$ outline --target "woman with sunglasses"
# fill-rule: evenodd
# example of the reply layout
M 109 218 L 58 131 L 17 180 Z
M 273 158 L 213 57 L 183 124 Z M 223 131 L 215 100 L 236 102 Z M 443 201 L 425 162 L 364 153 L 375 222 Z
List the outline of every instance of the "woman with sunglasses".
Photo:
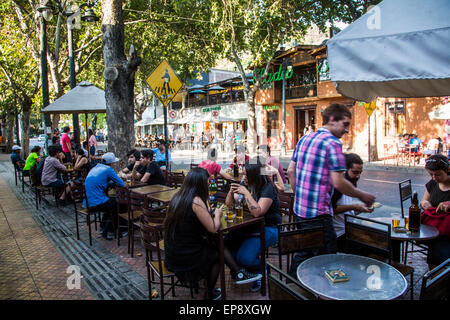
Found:
M 426 189 L 420 204 L 424 210 L 433 207 L 442 212 L 450 214 L 450 183 L 449 160 L 444 156 L 439 154 L 430 156 L 426 161 L 425 168 L 432 178 L 426 185 Z M 430 269 L 432 269 L 450 257 L 450 238 L 442 235 L 431 241 L 430 240 L 427 261 Z

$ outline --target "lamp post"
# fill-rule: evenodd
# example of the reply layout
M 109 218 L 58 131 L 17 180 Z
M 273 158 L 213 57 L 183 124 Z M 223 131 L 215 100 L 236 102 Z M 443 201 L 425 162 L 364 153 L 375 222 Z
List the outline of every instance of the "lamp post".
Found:
M 289 67 L 292 68 L 292 64 L 289 58 L 287 59 L 283 58 L 282 67 L 282 122 L 281 143 L 281 155 L 284 156 L 286 155 L 286 111 L 285 98 L 286 76 L 286 72 Z
M 96 0 L 94 3 L 83 3 L 74 13 L 71 8 L 70 1 L 68 4 L 67 9 L 64 13 L 67 18 L 68 42 L 69 63 L 70 79 L 70 85 L 71 89 L 76 88 L 76 83 L 75 64 L 73 50 L 73 30 L 75 27 L 75 18 L 81 14 L 81 8 L 88 7 L 88 9 L 82 17 L 81 20 L 88 22 L 94 22 L 99 20 L 99 17 L 96 16 L 92 8 L 97 2 Z M 80 136 L 79 119 L 78 114 L 74 113 L 73 112 L 72 117 L 74 134 L 74 138 L 75 144 L 80 145 Z M 60 12 L 64 11 L 62 10 L 58 1 L 58 5 Z
M 51 4 L 50 0 L 45 0 L 37 9 L 41 20 L 40 23 L 40 47 L 41 77 L 42 99 L 42 109 L 49 105 L 48 75 L 47 64 L 47 45 L 46 26 L 46 22 L 51 20 L 53 13 L 54 8 Z M 51 133 L 51 123 L 49 114 L 44 114 L 45 132 L 47 136 L 45 143 L 45 149 L 47 149 L 48 143 L 49 138 Z

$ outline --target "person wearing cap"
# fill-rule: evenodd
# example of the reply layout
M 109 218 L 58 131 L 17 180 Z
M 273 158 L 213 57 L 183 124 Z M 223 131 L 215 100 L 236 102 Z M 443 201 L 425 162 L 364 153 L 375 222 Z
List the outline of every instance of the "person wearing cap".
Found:
M 153 149 L 153 151 L 155 154 L 154 160 L 162 170 L 166 170 L 166 152 L 167 150 L 168 154 L 169 167 L 170 169 L 171 155 L 171 154 L 166 145 L 166 143 L 164 140 L 160 139 L 157 143 L 157 148 Z
M 69 134 L 70 130 L 71 129 L 67 126 L 63 128 L 63 133 L 61 138 L 62 146 L 62 150 L 65 156 L 65 161 L 63 162 L 70 163 L 72 162 L 72 147 Z
M 60 189 L 66 188 L 65 192 L 63 191 L 58 199 L 58 203 L 63 206 L 65 205 L 65 199 L 66 195 L 70 195 L 71 189 L 73 187 L 73 183 L 71 182 L 65 187 L 65 184 L 59 173 L 66 171 L 66 167 L 62 164 L 62 159 L 64 156 L 61 146 L 49 146 L 48 151 L 49 157 L 45 158 L 42 173 L 41 182 L 43 186 L 55 188 L 62 188 Z
M 146 167 L 146 169 L 140 181 L 146 183 L 150 185 L 158 184 L 165 185 L 166 183 L 165 179 L 160 167 L 158 165 L 154 160 L 154 154 L 153 150 L 149 149 L 150 150 L 143 150 L 141 153 L 141 159 L 140 161 L 142 165 Z
M 116 185 L 122 187 L 125 185 L 123 181 L 115 172 L 111 166 L 114 163 L 119 161 L 111 151 L 102 155 L 102 163 L 97 164 L 94 168 L 91 169 L 85 180 L 85 190 L 89 208 L 93 210 L 104 212 L 102 223 L 103 227 L 102 232 L 102 237 L 108 240 L 112 240 L 113 237 L 111 219 L 117 219 L 117 206 L 115 198 L 107 196 L 107 188 Z M 83 201 L 85 207 L 87 201 Z
M 24 166 L 25 162 L 21 157 L 20 150 L 23 149 L 19 146 L 18 145 L 14 145 L 12 148 L 12 152 L 10 157 L 12 162 L 14 166 L 18 168 L 22 168 Z

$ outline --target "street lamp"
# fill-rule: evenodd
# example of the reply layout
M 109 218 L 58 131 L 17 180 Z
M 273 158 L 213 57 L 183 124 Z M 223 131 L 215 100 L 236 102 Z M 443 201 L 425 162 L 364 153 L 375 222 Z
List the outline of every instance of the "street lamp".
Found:
M 46 26 L 46 22 L 51 20 L 53 13 L 54 8 L 49 0 L 44 0 L 41 4 L 37 9 L 40 19 L 41 17 L 40 26 L 40 50 L 41 72 L 42 101 L 42 109 L 44 109 L 49 103 L 48 77 L 47 62 L 47 45 Z M 45 132 L 47 136 L 45 143 L 46 150 L 48 144 L 48 140 L 51 133 L 51 129 L 50 114 L 44 114 Z
M 282 67 L 282 76 L 283 74 L 282 83 L 282 123 L 281 144 L 281 155 L 284 156 L 286 155 L 286 112 L 285 99 L 286 75 L 286 71 L 291 71 L 292 65 L 291 61 L 288 57 L 287 59 L 283 58 Z
M 71 6 L 70 1 L 64 14 L 67 18 L 68 40 L 69 62 L 70 79 L 70 83 L 71 89 L 76 88 L 76 82 L 75 65 L 73 51 L 73 29 L 75 25 L 74 21 L 77 16 L 79 16 L 83 7 L 88 7 L 88 9 L 81 19 L 87 22 L 94 22 L 99 20 L 99 17 L 96 16 L 92 8 L 97 2 L 97 0 L 91 4 L 90 2 L 84 3 L 73 13 Z M 80 138 L 79 119 L 78 114 L 74 113 L 73 112 L 72 116 L 74 135 L 74 140 L 76 144 L 80 145 Z M 61 13 L 63 9 L 58 1 L 58 7 Z

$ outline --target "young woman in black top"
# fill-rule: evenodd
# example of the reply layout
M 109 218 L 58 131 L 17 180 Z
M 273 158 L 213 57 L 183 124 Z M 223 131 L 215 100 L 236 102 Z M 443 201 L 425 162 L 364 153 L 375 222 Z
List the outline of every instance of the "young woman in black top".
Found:
M 426 185 L 426 190 L 420 204 L 423 209 L 434 207 L 438 210 L 449 214 L 450 210 L 450 182 L 449 161 L 444 155 L 431 155 L 426 161 L 425 168 L 432 178 Z M 430 270 L 450 257 L 450 239 L 447 237 L 442 235 L 435 239 L 429 242 L 429 248 L 427 260 Z
M 244 181 L 245 185 L 233 183 L 227 196 L 226 201 L 226 205 L 232 206 L 239 199 L 239 195 L 243 195 L 251 215 L 256 217 L 265 216 L 265 242 L 266 248 L 275 244 L 278 240 L 278 232 L 277 225 L 281 223 L 280 204 L 277 189 L 269 177 L 262 170 L 263 166 L 258 159 L 253 159 L 245 163 L 244 176 Z M 240 235 L 242 240 L 236 253 L 236 259 L 239 265 L 255 270 L 260 270 L 260 254 L 264 254 L 261 249 L 259 235 L 259 225 L 246 230 L 246 234 Z M 260 287 L 260 283 L 256 282 L 252 287 L 252 291 L 257 291 Z M 231 247 L 236 244 L 236 239 L 231 241 Z
M 211 243 L 211 234 L 216 233 L 220 226 L 220 220 L 222 216 L 222 207 L 212 210 L 207 206 L 208 194 L 208 171 L 202 168 L 193 168 L 187 175 L 179 191 L 170 202 L 164 223 L 165 234 L 164 238 L 165 252 L 165 261 L 167 268 L 173 272 L 182 283 L 196 287 L 199 280 L 206 278 L 207 282 L 206 299 L 217 299 L 221 296 L 220 291 L 214 289 L 219 273 L 219 265 L 217 247 Z M 261 277 L 251 275 L 240 269 L 226 249 L 224 253 L 225 262 L 232 271 L 239 276 L 239 279 L 250 281 Z

